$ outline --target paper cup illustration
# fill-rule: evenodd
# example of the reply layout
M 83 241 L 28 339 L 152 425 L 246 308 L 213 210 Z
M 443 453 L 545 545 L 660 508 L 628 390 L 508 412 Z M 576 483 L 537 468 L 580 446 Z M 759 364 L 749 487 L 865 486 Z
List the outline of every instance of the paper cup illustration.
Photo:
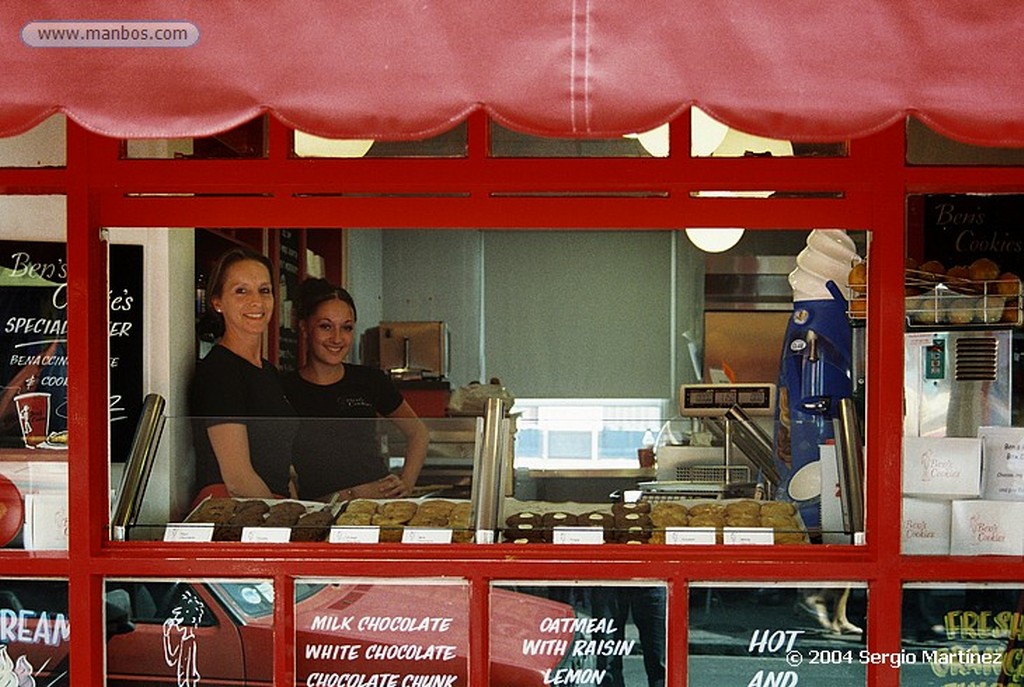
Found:
M 50 402 L 51 394 L 43 392 L 34 392 L 19 395 L 14 398 L 18 415 L 20 427 L 25 445 L 29 448 L 36 448 L 46 440 L 49 433 Z

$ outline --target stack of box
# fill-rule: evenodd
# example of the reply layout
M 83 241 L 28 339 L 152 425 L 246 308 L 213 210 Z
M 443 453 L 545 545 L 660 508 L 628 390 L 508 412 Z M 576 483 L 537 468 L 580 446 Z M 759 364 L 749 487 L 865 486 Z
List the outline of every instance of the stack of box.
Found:
M 903 495 L 902 550 L 906 554 L 947 555 L 1024 555 L 1024 429 L 983 427 L 976 438 L 953 438 L 905 437 L 903 455 Z

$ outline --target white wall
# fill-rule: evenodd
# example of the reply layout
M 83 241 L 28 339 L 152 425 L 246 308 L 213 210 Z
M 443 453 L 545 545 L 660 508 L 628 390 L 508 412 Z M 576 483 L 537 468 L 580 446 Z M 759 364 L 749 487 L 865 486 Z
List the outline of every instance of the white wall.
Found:
M 110 228 L 110 242 L 143 246 L 144 256 L 144 351 L 143 394 L 157 393 L 166 399 L 165 414 L 167 418 L 138 523 L 161 523 L 178 519 L 186 513 L 194 491 L 194 463 L 188 415 L 188 386 L 195 360 L 194 307 L 194 233 L 192 229 L 136 228 Z M 120 482 L 120 471 L 116 470 L 112 477 L 112 486 L 116 488 Z M 139 528 L 138 536 L 145 536 L 144 528 Z M 163 534 L 154 530 L 153 536 Z

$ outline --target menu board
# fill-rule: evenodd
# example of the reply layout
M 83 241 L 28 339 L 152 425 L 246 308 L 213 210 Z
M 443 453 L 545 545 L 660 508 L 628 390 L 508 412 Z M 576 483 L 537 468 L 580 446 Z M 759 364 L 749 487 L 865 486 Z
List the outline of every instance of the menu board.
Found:
M 350 685 L 362 687 L 400 687 L 406 685 L 436 685 L 440 687 L 463 687 L 468 684 L 468 584 L 419 584 L 409 581 L 393 582 L 381 580 L 368 583 L 353 581 L 334 581 L 296 608 L 296 678 L 298 684 L 321 685 Z
M 43 450 L 63 450 L 68 446 L 67 417 L 67 261 L 65 244 L 52 242 L 0 241 L 0 383 L 3 387 L 0 397 L 0 448 L 27 448 Z M 111 245 L 109 254 L 110 428 L 111 458 L 116 461 L 126 461 L 143 399 L 142 378 L 143 306 L 142 289 L 143 247 L 128 245 Z

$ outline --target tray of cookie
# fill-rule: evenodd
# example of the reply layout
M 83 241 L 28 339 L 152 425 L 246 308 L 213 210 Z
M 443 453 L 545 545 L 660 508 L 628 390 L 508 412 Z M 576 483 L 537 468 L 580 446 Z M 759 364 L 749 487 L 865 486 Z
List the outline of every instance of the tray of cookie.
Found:
M 555 527 L 599 527 L 603 529 L 605 543 L 650 544 L 664 544 L 666 529 L 672 527 L 712 527 L 716 529 L 717 541 L 721 543 L 725 528 L 771 528 L 775 544 L 809 543 L 808 533 L 799 513 L 790 503 L 747 499 L 723 500 L 696 500 L 616 502 L 608 504 L 565 502 L 527 502 L 512 499 L 505 501 L 502 541 L 518 543 L 544 543 L 554 541 Z
M 287 499 L 271 499 L 211 497 L 199 503 L 184 520 L 185 523 L 209 523 L 214 525 L 212 541 L 241 541 L 243 527 L 286 527 L 291 529 L 290 542 L 325 542 L 340 507 L 317 502 L 310 502 Z
M 406 528 L 423 528 L 452 529 L 452 543 L 467 543 L 473 541 L 472 511 L 470 500 L 424 499 L 386 500 L 356 499 L 344 503 L 333 524 L 340 526 L 379 526 L 379 542 L 401 542 Z

